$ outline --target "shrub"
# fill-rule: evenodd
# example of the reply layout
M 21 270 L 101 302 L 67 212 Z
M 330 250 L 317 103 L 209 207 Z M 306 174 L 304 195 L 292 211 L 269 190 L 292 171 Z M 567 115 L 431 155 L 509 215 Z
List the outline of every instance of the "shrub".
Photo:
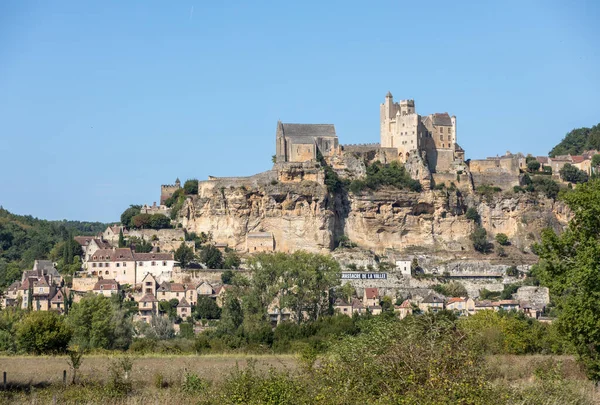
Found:
M 469 207 L 466 212 L 466 218 L 473 221 L 478 224 L 480 221 L 480 216 L 476 208 L 472 207 Z
M 389 164 L 383 164 L 377 161 L 367 167 L 367 174 L 365 180 L 355 180 L 350 183 L 350 192 L 357 193 L 366 188 L 376 190 L 385 186 L 389 186 L 401 189 L 407 189 L 418 192 L 422 191 L 422 185 L 417 181 L 412 179 L 402 164 L 395 161 Z
M 198 194 L 198 180 L 194 179 L 190 179 L 185 181 L 183 189 L 186 195 L 194 195 Z
M 44 354 L 61 353 L 65 351 L 72 335 L 71 331 L 65 323 L 63 317 L 53 312 L 36 311 L 29 314 L 16 325 L 16 341 L 19 348 L 27 353 Z
M 199 377 L 196 373 L 187 372 L 184 376 L 184 379 L 182 383 L 182 391 L 189 394 L 195 394 L 202 393 L 208 391 L 209 386 L 208 382 Z
M 495 239 L 497 243 L 503 246 L 505 246 L 509 244 L 508 236 L 506 234 L 502 233 L 498 233 L 497 235 L 496 233 Z
M 487 239 L 487 232 L 483 227 L 479 226 L 471 233 L 470 238 L 476 251 L 483 253 L 489 253 L 491 249 L 491 245 Z
M 532 160 L 527 163 L 527 167 L 529 172 L 535 172 L 540 170 L 541 164 L 536 160 Z
M 562 179 L 571 183 L 583 183 L 588 181 L 588 177 L 587 173 L 570 164 L 566 163 L 559 171 L 561 179 Z

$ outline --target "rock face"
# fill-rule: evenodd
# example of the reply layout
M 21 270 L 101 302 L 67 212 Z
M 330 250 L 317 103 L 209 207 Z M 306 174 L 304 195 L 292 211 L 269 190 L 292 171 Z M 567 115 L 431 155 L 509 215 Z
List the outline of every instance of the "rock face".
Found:
M 251 232 L 271 232 L 275 238 L 275 250 L 287 252 L 302 249 L 315 252 L 329 251 L 333 246 L 334 235 L 335 211 L 330 207 L 331 200 L 325 187 L 315 182 L 287 183 L 272 182 L 258 185 L 250 189 L 245 186 L 237 187 L 230 183 L 227 188 L 216 181 L 214 187 L 204 190 L 203 195 L 188 199 L 180 212 L 179 221 L 190 232 L 210 232 L 216 242 L 225 243 L 233 249 L 244 250 L 247 234 Z
M 188 232 L 211 232 L 215 241 L 239 250 L 244 249 L 247 234 L 251 232 L 272 232 L 275 242 L 275 250 L 287 252 L 302 250 L 326 252 L 334 248 L 338 239 L 343 235 L 362 248 L 381 253 L 391 250 L 407 253 L 416 252 L 452 252 L 456 255 L 474 253 L 469 237 L 475 227 L 474 222 L 465 218 L 466 207 L 476 207 L 481 217 L 481 225 L 487 230 L 490 241 L 498 233 L 506 233 L 514 250 L 519 249 L 524 252 L 538 239 L 541 229 L 549 227 L 559 230 L 565 225 L 570 213 L 562 203 L 531 194 L 509 194 L 483 197 L 472 192 L 462 192 L 455 189 L 426 190 L 421 193 L 395 189 L 387 189 L 359 194 L 345 193 L 334 195 L 329 193 L 324 185 L 310 181 L 285 183 L 266 178 L 260 181 L 238 185 L 230 180 L 226 182 L 212 181 L 209 187 L 203 186 L 201 195 L 189 198 L 180 212 L 178 220 Z

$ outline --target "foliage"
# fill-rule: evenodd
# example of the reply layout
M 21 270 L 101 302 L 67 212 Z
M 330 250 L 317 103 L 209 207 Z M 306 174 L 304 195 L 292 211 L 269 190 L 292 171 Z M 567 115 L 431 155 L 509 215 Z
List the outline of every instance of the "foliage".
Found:
M 563 198 L 575 216 L 570 222 L 566 231 L 559 236 L 549 229 L 542 232 L 542 243 L 535 248 L 540 260 L 536 270 L 536 275 L 542 283 L 550 288 L 551 295 L 559 314 L 558 321 L 561 329 L 574 344 L 578 354 L 591 379 L 600 380 L 600 329 L 594 326 L 600 324 L 600 313 L 597 296 L 600 283 L 600 242 L 600 180 L 593 180 L 579 186 L 572 192 L 565 194 Z
M 513 283 L 515 284 L 505 284 L 503 290 L 500 295 L 500 299 L 505 300 L 513 299 L 512 298 L 513 294 L 515 294 L 521 285 L 517 283 Z
M 496 242 L 501 245 L 504 246 L 509 245 L 509 240 L 507 235 L 503 233 L 497 233 L 495 237 Z
M 241 260 L 239 256 L 235 251 L 231 250 L 227 251 L 226 251 L 224 258 L 223 265 L 222 267 L 225 269 L 238 269 L 241 264 Z
M 42 354 L 52 354 L 61 353 L 65 351 L 71 338 L 72 332 L 64 321 L 63 317 L 54 312 L 46 311 L 36 311 L 30 313 L 15 326 L 16 338 L 16 342 L 19 348 L 27 353 Z
M 188 179 L 190 180 L 186 180 L 184 184 L 183 189 L 186 195 L 194 195 L 198 194 L 198 180 L 196 179 Z
M 323 168 L 324 172 L 324 183 L 327 188 L 328 192 L 334 194 L 344 191 L 346 184 L 338 175 L 332 167 L 328 165 L 321 153 L 317 150 L 317 159 Z
M 503 190 L 499 187 L 484 184 L 476 187 L 475 192 L 480 195 L 487 200 L 490 201 L 494 198 L 495 194 L 496 194 L 502 191 Z
M 591 163 L 592 167 L 596 167 L 600 166 L 600 154 L 596 154 L 592 156 L 592 158 Z
M 171 300 L 167 301 L 163 301 L 159 302 L 159 309 L 160 313 L 166 315 L 171 321 L 177 320 L 178 316 L 177 315 L 177 307 L 180 301 L 176 298 L 172 298 Z
M 557 199 L 558 195 L 560 189 L 557 183 L 552 179 L 541 176 L 535 176 L 527 187 L 527 191 L 534 192 L 540 192 L 544 194 L 548 198 Z
M 125 248 L 126 246 L 126 245 L 123 233 L 123 229 L 121 228 L 119 232 L 118 247 L 121 248 Z
M 491 291 L 484 288 L 480 290 L 479 295 L 479 299 L 482 300 L 491 300 L 498 299 L 501 293 L 502 292 L 496 291 Z
M 480 222 L 480 216 L 476 208 L 472 207 L 469 207 L 466 212 L 466 218 L 473 221 L 477 224 L 481 223 Z
M 233 271 L 229 270 L 227 270 L 223 272 L 222 271 L 221 278 L 222 283 L 226 285 L 231 283 L 233 279 L 234 275 Z
M 221 316 L 221 308 L 217 304 L 215 300 L 209 297 L 205 296 L 198 296 L 197 303 L 195 307 L 194 317 L 197 319 L 219 319 Z
M 122 301 L 118 300 L 112 300 L 105 296 L 90 293 L 73 305 L 67 317 L 67 322 L 73 331 L 73 342 L 82 348 L 94 349 L 98 348 L 105 349 L 127 349 L 131 343 L 133 332 L 130 316 L 125 309 L 120 306 Z
M 191 247 L 188 247 L 183 241 L 174 254 L 174 260 L 180 264 L 181 268 L 185 268 L 194 258 L 194 253 Z
M 208 244 L 201 249 L 200 256 L 200 261 L 206 265 L 210 269 L 222 269 L 224 264 L 223 256 L 220 250 L 212 244 Z
M 412 179 L 402 164 L 395 161 L 389 164 L 383 164 L 377 161 L 367 167 L 366 179 L 360 180 L 355 180 L 351 182 L 349 188 L 352 193 L 359 193 L 365 189 L 377 190 L 385 186 L 389 186 L 401 189 L 408 189 L 412 191 L 420 192 L 422 188 L 421 184 L 416 180 Z
M 356 295 L 356 293 L 355 289 L 351 284 L 347 282 L 338 289 L 338 296 L 345 300 L 347 303 L 351 303 L 352 297 Z
M 35 259 L 49 259 L 50 253 L 57 244 L 71 240 L 73 235 L 92 235 L 102 231 L 106 228 L 106 224 L 97 222 L 61 221 L 48 221 L 26 216 L 15 215 L 0 207 L 0 287 L 4 288 L 19 279 L 24 269 L 31 269 Z M 65 250 L 56 249 L 60 258 Z M 73 264 L 73 255 L 66 261 Z M 75 245 L 71 251 L 75 251 Z
M 529 172 L 538 172 L 541 166 L 540 162 L 536 160 L 532 160 L 528 162 L 527 163 L 527 168 Z
M 586 150 L 597 149 L 595 150 L 600 150 L 600 123 L 591 128 L 581 127 L 583 128 L 574 129 L 567 134 L 564 139 L 549 152 L 549 157 L 554 157 L 558 155 L 579 155 Z
M 588 181 L 588 177 L 587 173 L 568 163 L 561 168 L 559 172 L 561 179 L 562 179 L 571 183 L 583 183 Z
M 483 227 L 479 226 L 471 233 L 470 238 L 473 243 L 474 249 L 482 253 L 489 253 L 492 247 L 492 245 L 488 242 L 486 230 Z
M 468 293 L 464 285 L 455 281 L 445 284 L 438 284 L 433 286 L 432 289 L 438 293 L 450 297 L 468 297 Z
M 133 237 L 129 237 L 128 240 L 129 247 L 133 250 L 138 253 L 148 253 L 152 251 L 153 247 L 151 243 L 147 241 L 142 237 L 143 238 Z
M 509 266 L 506 271 L 506 275 L 511 277 L 515 277 L 519 275 L 519 272 L 516 266 Z
M 163 229 L 171 227 L 171 222 L 169 218 L 162 214 L 157 213 L 155 214 L 150 214 L 145 213 L 134 216 L 131 220 L 131 227 L 138 229 L 148 228 L 153 229 Z
M 357 247 L 357 244 L 351 241 L 347 235 L 343 235 L 339 237 L 338 242 L 338 247 L 341 248 L 353 248 Z
M 130 207 L 128 208 L 121 214 L 120 219 L 121 224 L 126 227 L 133 227 L 132 218 L 140 214 L 141 210 L 141 206 L 139 205 L 130 205 Z
M 199 377 L 196 373 L 186 372 L 184 378 L 182 385 L 182 391 L 188 394 L 198 394 L 203 393 L 208 390 L 209 386 L 208 382 Z

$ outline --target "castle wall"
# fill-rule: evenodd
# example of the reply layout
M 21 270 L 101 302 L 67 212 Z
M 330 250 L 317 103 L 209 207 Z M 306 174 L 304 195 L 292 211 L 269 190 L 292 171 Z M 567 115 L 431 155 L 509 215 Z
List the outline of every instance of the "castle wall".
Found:
M 290 162 L 303 162 L 312 160 L 316 158 L 315 144 L 293 144 L 288 141 L 288 154 Z
M 180 189 L 180 186 L 176 185 L 163 185 L 161 186 L 161 190 L 160 205 L 164 205 L 165 201 L 169 198 L 179 189 Z
M 476 160 L 469 160 L 469 166 L 475 187 L 482 185 L 489 185 L 499 187 L 506 191 L 514 186 L 519 185 L 519 158 L 515 157 L 504 157 L 502 158 L 492 158 Z
M 198 194 L 202 197 L 206 197 L 211 195 L 215 189 L 227 188 L 225 189 L 244 187 L 248 189 L 266 185 L 273 181 L 277 181 L 277 171 L 273 170 L 269 170 L 252 176 L 242 177 L 219 177 L 209 176 L 209 180 L 199 181 L 198 188 Z
M 449 173 L 434 173 L 432 174 L 435 185 L 444 184 L 446 188 L 450 188 L 452 183 L 459 190 L 463 192 L 468 192 L 472 191 L 472 187 L 469 175 L 466 173 L 459 174 Z

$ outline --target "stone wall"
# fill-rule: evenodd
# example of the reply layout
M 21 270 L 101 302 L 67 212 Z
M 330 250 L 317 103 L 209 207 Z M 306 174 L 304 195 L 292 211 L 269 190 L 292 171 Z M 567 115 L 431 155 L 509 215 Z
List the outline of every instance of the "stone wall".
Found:
M 250 189 L 265 185 L 277 180 L 277 172 L 273 170 L 269 170 L 252 176 L 244 177 L 221 177 L 209 176 L 209 180 L 203 181 L 199 181 L 198 190 L 198 194 L 202 197 L 212 195 L 215 191 L 223 189 L 242 188 Z
M 519 158 L 515 156 L 513 157 L 503 157 L 474 160 L 469 160 L 468 165 L 472 176 L 473 182 L 475 187 L 482 185 L 487 185 L 499 187 L 504 190 L 509 190 L 519 185 L 520 165 Z
M 447 173 L 434 173 L 432 174 L 434 185 L 444 184 L 446 188 L 451 188 L 452 183 L 459 190 L 464 193 L 468 193 L 473 191 L 473 184 L 472 186 L 470 175 L 467 173 L 458 174 L 445 172 Z
M 515 299 L 521 301 L 526 301 L 535 306 L 539 307 L 539 308 L 547 306 L 550 302 L 550 296 L 548 287 L 530 286 L 523 286 L 518 289 L 514 296 Z

